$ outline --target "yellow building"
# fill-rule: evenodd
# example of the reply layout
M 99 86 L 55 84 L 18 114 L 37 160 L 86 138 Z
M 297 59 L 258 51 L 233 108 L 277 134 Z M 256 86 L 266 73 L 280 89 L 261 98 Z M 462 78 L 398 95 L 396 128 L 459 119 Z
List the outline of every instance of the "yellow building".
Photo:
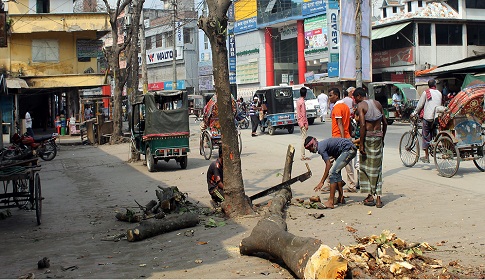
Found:
M 8 32 L 7 39 L 7 47 L 0 48 L 0 73 L 7 77 L 6 82 L 9 95 L 1 97 L 4 121 L 19 121 L 24 118 L 25 112 L 29 111 L 33 118 L 33 129 L 53 126 L 55 116 L 65 112 L 67 118 L 79 115 L 79 94 L 81 90 L 98 88 L 101 93 L 100 87 L 107 84 L 102 64 L 103 58 L 101 37 L 107 34 L 110 29 L 108 13 L 104 12 L 88 12 L 97 10 L 96 1 L 84 0 L 83 2 L 56 0 L 19 0 L 5 2 Z M 7 104 L 11 104 L 11 112 L 9 109 Z

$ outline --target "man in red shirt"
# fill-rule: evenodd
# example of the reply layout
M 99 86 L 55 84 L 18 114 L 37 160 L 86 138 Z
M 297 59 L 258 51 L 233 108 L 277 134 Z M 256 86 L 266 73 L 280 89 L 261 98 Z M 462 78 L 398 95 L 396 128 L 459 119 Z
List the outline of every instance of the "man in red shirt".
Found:
M 335 104 L 332 111 L 331 115 L 332 123 L 332 137 L 337 138 L 343 138 L 350 139 L 351 137 L 349 127 L 350 129 L 350 110 L 348 106 L 340 99 L 340 92 L 338 88 L 332 88 L 329 92 L 329 101 Z M 348 192 L 356 192 L 356 184 L 354 176 L 353 164 L 351 163 L 345 166 L 346 169 L 348 185 Z
M 302 139 L 301 152 L 301 160 L 309 160 L 311 159 L 305 156 L 305 151 L 304 142 L 307 136 L 308 124 L 306 113 L 305 99 L 307 91 L 307 88 L 303 87 L 300 90 L 300 98 L 297 100 L 296 105 L 296 110 L 298 125 L 299 125 Z

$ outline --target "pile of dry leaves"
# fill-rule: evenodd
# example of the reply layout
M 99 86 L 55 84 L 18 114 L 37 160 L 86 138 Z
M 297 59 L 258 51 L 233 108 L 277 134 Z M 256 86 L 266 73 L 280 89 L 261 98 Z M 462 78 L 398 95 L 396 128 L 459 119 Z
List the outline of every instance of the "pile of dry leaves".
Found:
M 447 265 L 443 265 L 441 260 L 436 259 L 426 256 L 427 252 L 436 250 L 426 242 L 420 243 L 409 243 L 397 237 L 394 233 L 384 230 L 379 236 L 375 235 L 361 238 L 355 237 L 359 244 L 350 246 L 340 246 L 340 250 L 344 258 L 347 259 L 349 269 L 352 278 L 380 278 L 384 279 L 397 278 L 442 278 L 446 279 L 455 278 L 485 278 L 485 273 L 484 268 L 471 268 L 463 267 L 456 261 L 451 262 Z M 355 229 L 348 227 L 348 231 L 355 233 Z

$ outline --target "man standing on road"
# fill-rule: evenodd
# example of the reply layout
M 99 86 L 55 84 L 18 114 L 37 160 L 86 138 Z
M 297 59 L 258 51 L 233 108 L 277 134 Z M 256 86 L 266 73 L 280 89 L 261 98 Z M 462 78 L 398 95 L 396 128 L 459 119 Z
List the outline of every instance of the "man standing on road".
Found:
M 350 130 L 350 110 L 348 106 L 341 100 L 339 100 L 340 92 L 338 88 L 332 88 L 329 93 L 329 101 L 335 104 L 331 114 L 332 124 L 332 137 L 337 138 L 342 138 L 351 139 Z M 354 169 L 351 163 L 345 167 L 346 169 L 348 184 L 348 192 L 356 192 L 356 182 L 354 174 Z
M 30 113 L 27 111 L 25 115 L 26 133 L 28 135 L 32 137 L 34 137 L 34 133 L 32 127 L 32 119 Z
M 323 89 L 318 97 L 317 97 L 321 112 L 320 119 L 321 117 L 321 122 L 325 122 L 326 114 L 327 116 L 328 102 L 328 97 L 324 92 L 324 90 Z
M 357 108 L 359 117 L 360 127 L 360 133 L 359 150 L 360 154 L 359 171 L 359 179 L 360 189 L 362 193 L 368 193 L 367 197 L 364 201 L 364 205 L 369 206 L 375 206 L 382 209 L 383 205 L 381 200 L 382 190 L 382 168 L 384 139 L 387 129 L 387 122 L 381 104 L 377 101 L 368 99 L 363 88 L 357 88 L 354 93 L 355 99 L 358 104 Z M 376 199 L 373 198 L 376 194 Z
M 436 117 L 438 117 L 435 108 L 442 105 L 442 96 L 441 92 L 436 89 L 436 81 L 433 79 L 429 79 L 428 82 L 429 89 L 428 89 L 422 93 L 417 105 L 417 106 L 412 114 L 414 116 L 424 108 L 423 121 L 422 125 L 423 147 L 425 154 L 420 160 L 425 163 L 429 163 L 429 155 L 428 148 L 432 139 L 432 132 Z
M 342 100 L 349 108 L 350 112 L 350 116 L 353 117 L 355 106 L 355 101 L 353 95 L 355 88 L 354 87 L 350 87 L 344 92 L 345 96 Z
M 306 87 L 302 87 L 300 90 L 300 98 L 297 100 L 296 105 L 296 109 L 297 119 L 301 134 L 302 139 L 301 154 L 301 159 L 302 161 L 306 160 L 310 160 L 310 158 L 306 157 L 305 154 L 305 146 L 304 144 L 306 137 L 307 139 L 308 122 L 306 114 L 306 110 L 305 99 L 307 92 L 307 91 Z
M 223 172 L 223 164 L 222 151 L 222 147 L 219 147 L 219 156 L 217 160 L 211 163 L 208 169 L 207 174 L 208 191 L 212 199 L 211 203 L 215 206 L 224 201 L 224 195 Z
M 253 101 L 250 105 L 249 111 L 249 115 L 251 120 L 252 129 L 252 133 L 251 136 L 253 137 L 258 136 L 256 132 L 258 127 L 259 121 L 258 106 L 259 108 L 259 98 L 256 96 L 254 96 Z
M 328 200 L 322 204 L 327 208 L 334 209 L 334 203 L 335 193 L 338 189 L 339 195 L 336 202 L 340 204 L 346 204 L 343 195 L 343 188 L 344 182 L 341 175 L 341 170 L 346 166 L 348 166 L 351 161 L 356 155 L 357 149 L 350 139 L 340 138 L 330 138 L 317 142 L 316 138 L 309 136 L 305 140 L 305 148 L 311 152 L 320 154 L 325 162 L 325 170 L 322 178 L 314 189 L 316 191 L 321 190 L 325 181 L 328 176 L 330 183 L 330 194 Z M 333 157 L 336 161 L 332 164 L 329 157 Z

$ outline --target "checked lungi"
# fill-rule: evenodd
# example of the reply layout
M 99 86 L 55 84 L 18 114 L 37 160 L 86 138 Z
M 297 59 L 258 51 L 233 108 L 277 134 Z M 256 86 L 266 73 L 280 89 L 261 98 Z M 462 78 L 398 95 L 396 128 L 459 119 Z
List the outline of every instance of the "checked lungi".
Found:
M 383 135 L 382 131 L 367 131 L 365 139 L 365 149 L 366 157 L 360 156 L 360 170 L 359 174 L 360 184 L 360 189 L 362 193 L 369 193 L 373 195 L 382 195 L 382 165 L 383 153 L 382 155 L 383 147 Z

